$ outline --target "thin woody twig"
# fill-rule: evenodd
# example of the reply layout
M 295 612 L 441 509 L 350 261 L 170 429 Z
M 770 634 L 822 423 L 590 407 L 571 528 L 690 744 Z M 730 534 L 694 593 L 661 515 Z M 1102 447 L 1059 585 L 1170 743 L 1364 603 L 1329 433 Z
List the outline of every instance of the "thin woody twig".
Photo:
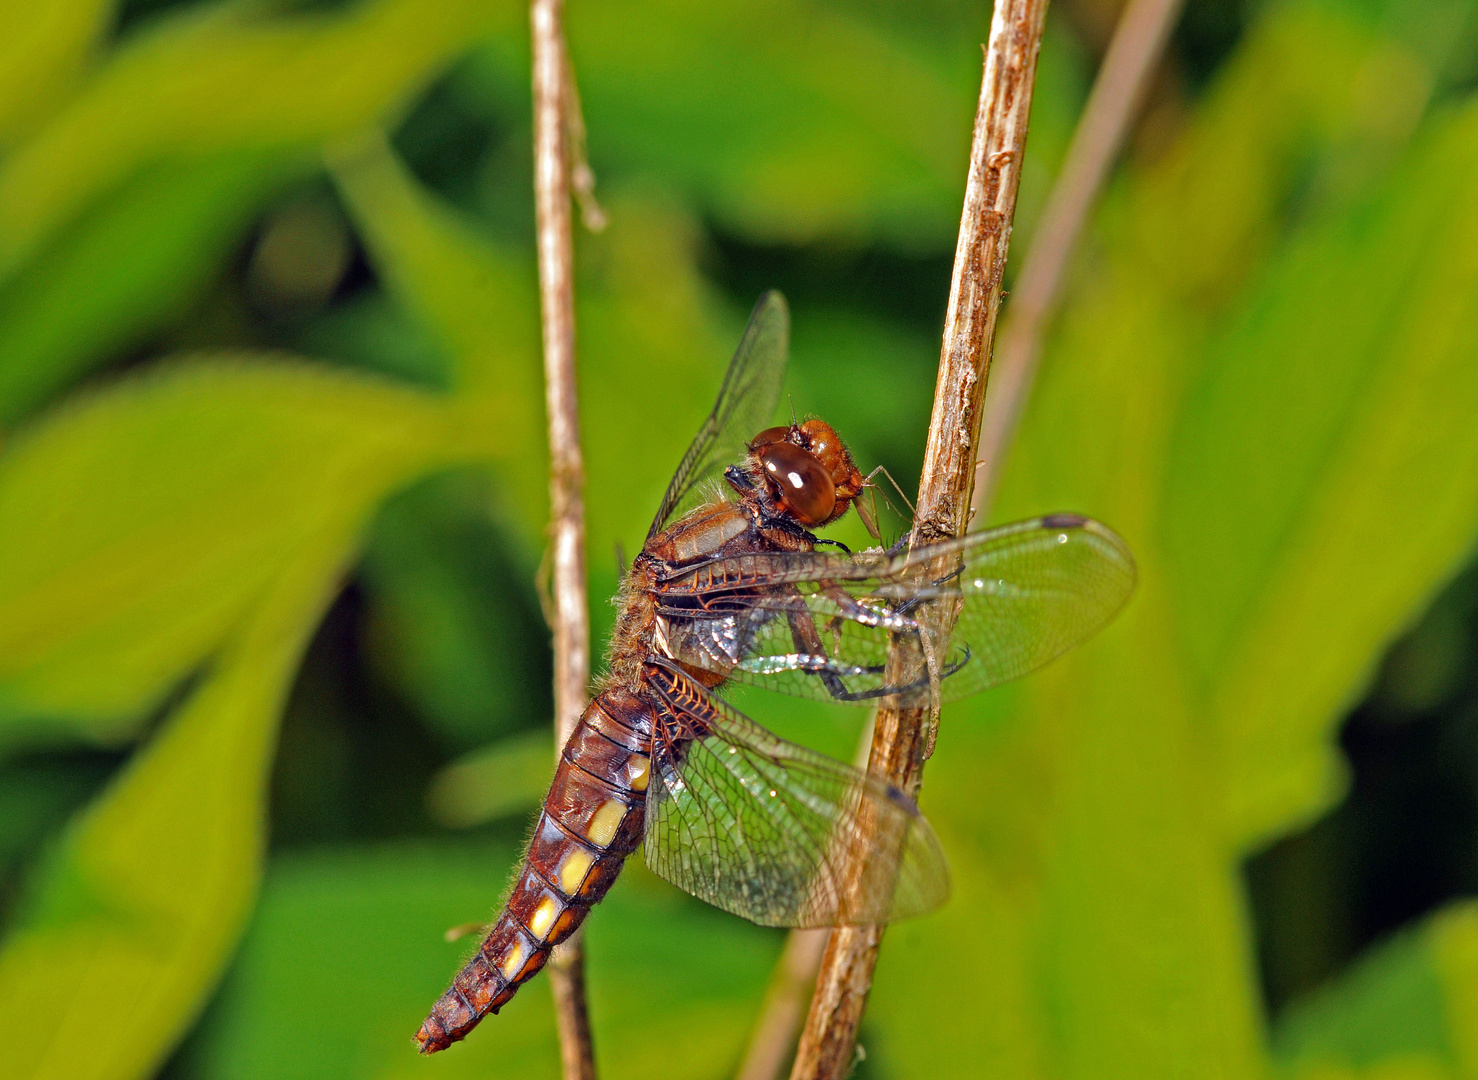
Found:
M 997 0 L 988 43 L 934 400 L 911 546 L 962 534 L 967 523 L 985 381 L 997 315 L 1047 0 Z M 840 1080 L 852 1066 L 857 1030 L 872 980 L 883 930 L 882 926 L 840 926 L 830 935 L 792 1072 L 792 1080 Z M 868 770 L 915 794 L 933 741 L 933 713 L 928 708 L 879 709 Z
M 590 671 L 590 639 L 585 570 L 583 484 L 575 372 L 573 292 L 573 252 L 568 142 L 569 90 L 572 84 L 562 32 L 562 0 L 532 0 L 530 10 L 532 38 L 537 238 L 550 455 L 551 569 L 553 592 L 554 680 L 556 753 L 561 752 L 585 707 Z M 593 1044 L 585 999 L 581 937 L 578 933 L 554 950 L 549 965 L 565 1080 L 595 1080 Z
M 1058 176 L 1041 215 L 1041 225 L 1029 245 L 1003 321 L 985 405 L 971 515 L 973 524 L 982 524 L 1033 378 L 1045 328 L 1057 304 L 1066 267 L 1086 220 L 1137 111 L 1184 0 L 1129 0 L 1121 15 Z
M 583 110 L 573 68 L 566 51 L 564 65 L 566 83 L 565 94 L 567 157 L 570 182 L 576 202 L 580 209 L 582 223 L 589 232 L 596 233 L 602 232 L 608 223 L 607 215 L 595 197 L 595 175 L 588 162 L 586 132 Z

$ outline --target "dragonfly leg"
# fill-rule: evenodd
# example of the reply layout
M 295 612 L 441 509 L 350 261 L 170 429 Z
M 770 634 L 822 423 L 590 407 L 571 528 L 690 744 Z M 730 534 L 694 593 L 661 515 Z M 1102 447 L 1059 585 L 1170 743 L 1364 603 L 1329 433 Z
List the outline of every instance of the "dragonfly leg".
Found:
M 800 603 L 786 612 L 797 652 L 815 661 L 805 668 L 818 677 L 832 698 L 838 701 L 853 702 L 912 695 L 930 691 L 931 679 L 926 675 L 902 685 L 887 685 L 856 691 L 849 689 L 828 655 L 823 638 L 809 609 Z M 900 613 L 884 616 L 860 603 L 846 590 L 833 586 L 822 590 L 847 619 L 866 625 L 885 625 L 898 619 L 904 605 L 900 605 Z M 964 646 L 962 655 L 938 672 L 938 679 L 948 678 L 966 665 L 973 654 Z M 849 664 L 845 669 L 852 674 L 882 675 L 885 669 L 880 664 L 861 668 Z M 907 625 L 895 628 L 898 634 L 919 633 L 916 623 L 906 619 Z M 961 572 L 957 571 L 934 584 L 944 584 Z
M 827 657 L 826 649 L 811 613 L 803 604 L 799 604 L 787 613 L 792 639 L 798 651 L 804 655 L 825 661 Z M 839 700 L 857 700 L 836 672 L 823 665 L 817 668 L 815 672 L 832 697 Z M 795 596 L 799 601 L 799 592 Z
M 817 537 L 814 541 L 816 545 L 831 545 L 837 547 L 845 554 L 850 556 L 852 553 L 849 547 L 839 541 L 830 539 Z
M 932 581 L 929 587 L 933 589 L 941 587 L 958 578 L 963 574 L 965 568 L 963 563 L 955 570 Z M 915 610 L 930 598 L 924 597 L 905 601 L 898 606 L 898 614 L 906 614 Z

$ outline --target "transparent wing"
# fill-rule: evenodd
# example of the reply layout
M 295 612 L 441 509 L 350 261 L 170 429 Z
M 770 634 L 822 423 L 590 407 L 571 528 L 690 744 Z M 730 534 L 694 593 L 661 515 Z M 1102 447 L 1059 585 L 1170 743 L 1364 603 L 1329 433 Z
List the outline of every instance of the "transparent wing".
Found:
M 1098 632 L 1125 603 L 1135 584 L 1135 565 L 1125 542 L 1102 524 L 1076 515 L 1052 515 L 921 548 L 899 556 L 764 553 L 714 561 L 662 584 L 663 631 L 675 658 L 744 682 L 804 697 L 869 704 L 911 704 L 954 700 L 1037 669 Z M 918 619 L 925 602 L 952 604 L 958 614 L 949 638 L 938 641 Z
M 760 296 L 729 366 L 714 407 L 682 459 L 666 491 L 647 538 L 655 536 L 672 519 L 691 508 L 691 496 L 696 494 L 704 482 L 745 457 L 749 441 L 771 423 L 778 405 L 787 362 L 789 329 L 789 310 L 781 293 L 770 291 Z
M 665 708 L 653 758 L 653 778 L 648 794 L 644 844 L 645 859 L 655 873 L 702 900 L 763 925 L 805 927 L 888 922 L 934 909 L 948 897 L 948 865 L 935 835 L 911 798 L 895 787 L 841 763 L 778 738 L 710 694 L 681 672 L 663 667 L 651 682 Z

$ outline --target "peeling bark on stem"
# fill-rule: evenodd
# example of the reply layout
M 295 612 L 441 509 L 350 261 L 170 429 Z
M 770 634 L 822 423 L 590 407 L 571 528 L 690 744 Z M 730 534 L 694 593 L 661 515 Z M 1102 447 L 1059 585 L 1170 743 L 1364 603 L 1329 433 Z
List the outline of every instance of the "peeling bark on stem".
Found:
M 590 671 L 590 642 L 584 549 L 583 462 L 580 445 L 575 372 L 572 225 L 567 118 L 572 108 L 571 81 L 563 38 L 561 0 L 532 0 L 530 11 L 532 36 L 537 239 L 550 458 L 550 533 L 553 604 L 555 739 L 557 756 L 576 725 L 586 702 Z M 547 968 L 555 1002 L 565 1080 L 594 1080 L 596 1074 L 584 983 L 581 937 L 579 933 L 555 949 Z
M 997 0 L 986 56 L 932 414 L 911 545 L 918 545 L 961 534 L 967 525 L 985 383 L 1025 142 L 1036 64 L 1047 4 L 1045 0 Z M 880 926 L 837 927 L 830 935 L 791 1076 L 793 1080 L 840 1080 L 850 1069 L 854 1059 L 856 1034 L 871 983 L 883 930 Z M 933 746 L 934 716 L 929 709 L 879 709 L 868 770 L 916 794 L 924 762 Z

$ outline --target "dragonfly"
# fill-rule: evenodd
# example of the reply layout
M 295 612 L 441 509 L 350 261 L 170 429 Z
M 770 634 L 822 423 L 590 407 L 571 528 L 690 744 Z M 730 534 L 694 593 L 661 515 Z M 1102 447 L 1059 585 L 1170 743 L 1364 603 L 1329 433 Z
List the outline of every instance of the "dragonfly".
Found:
M 725 375 L 716 404 L 681 460 L 638 555 L 625 573 L 603 676 L 561 756 L 521 866 L 499 917 L 422 1024 L 416 1039 L 423 1054 L 444 1050 L 509 1001 L 608 892 L 626 859 L 640 847 L 653 872 L 704 901 L 763 925 L 785 927 L 879 924 L 927 912 L 946 901 L 950 874 L 940 843 L 912 797 L 887 781 L 775 736 L 719 696 L 729 684 L 751 684 L 809 698 L 871 706 L 937 706 L 1035 670 L 1099 631 L 1126 602 L 1135 584 L 1135 563 L 1125 543 L 1107 527 L 1082 515 L 1058 513 L 928 545 L 856 553 L 815 533 L 855 508 L 874 537 L 879 534 L 865 479 L 834 428 L 817 418 L 772 427 L 787 363 L 789 314 L 783 297 L 773 291 L 760 298 Z

